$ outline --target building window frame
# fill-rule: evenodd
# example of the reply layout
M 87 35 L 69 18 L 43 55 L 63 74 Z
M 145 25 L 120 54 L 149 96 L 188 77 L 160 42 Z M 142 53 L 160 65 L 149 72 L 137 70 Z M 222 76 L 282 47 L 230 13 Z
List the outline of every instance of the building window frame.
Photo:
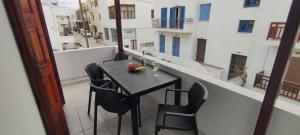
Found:
M 258 7 L 260 6 L 260 0 L 245 0 L 244 3 L 244 8 Z
M 104 28 L 105 38 L 106 40 L 110 40 L 109 32 L 109 28 Z
M 239 23 L 238 28 L 238 32 L 243 33 L 252 33 L 253 31 L 254 26 L 255 24 L 255 20 L 240 20 Z
M 121 4 L 120 7 L 121 15 L 121 19 L 135 19 L 135 5 L 133 4 Z M 108 7 L 109 14 L 109 18 L 112 19 L 116 19 L 115 6 L 113 5 Z
M 201 4 L 200 6 L 200 10 L 199 21 L 209 21 L 210 19 L 211 7 L 211 3 L 207 3 L 205 4 Z

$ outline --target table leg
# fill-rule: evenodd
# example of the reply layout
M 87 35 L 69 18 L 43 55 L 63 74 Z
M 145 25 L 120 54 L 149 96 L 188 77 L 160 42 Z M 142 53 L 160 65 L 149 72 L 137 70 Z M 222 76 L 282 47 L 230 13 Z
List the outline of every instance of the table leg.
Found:
M 175 105 L 180 105 L 181 99 L 181 92 L 175 92 L 175 102 L 174 100 Z M 175 85 L 175 89 L 181 89 L 181 79 L 178 79 L 178 81 L 176 81 Z
M 138 112 L 137 103 L 136 105 L 137 100 L 136 97 L 133 97 L 131 100 L 131 106 L 132 104 L 131 113 L 131 118 L 132 130 L 132 134 L 135 135 L 139 135 L 139 131 L 137 130 L 139 130 L 138 123 Z

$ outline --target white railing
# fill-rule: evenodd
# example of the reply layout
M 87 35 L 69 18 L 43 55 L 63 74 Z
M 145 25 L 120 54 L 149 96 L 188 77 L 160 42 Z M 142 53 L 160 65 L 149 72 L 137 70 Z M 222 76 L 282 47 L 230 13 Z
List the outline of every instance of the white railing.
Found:
M 177 19 L 173 18 L 169 18 L 163 19 L 159 18 L 157 19 L 153 19 L 152 22 L 152 27 L 155 28 L 162 28 L 177 29 L 183 29 L 185 24 L 192 24 L 193 22 L 193 18 L 179 18 Z M 172 26 L 171 27 L 170 22 L 172 22 Z

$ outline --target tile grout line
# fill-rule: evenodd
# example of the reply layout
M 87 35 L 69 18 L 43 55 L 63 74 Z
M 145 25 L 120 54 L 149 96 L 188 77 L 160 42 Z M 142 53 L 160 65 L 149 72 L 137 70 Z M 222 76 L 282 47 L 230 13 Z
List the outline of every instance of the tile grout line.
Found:
M 78 110 L 77 104 L 78 103 L 74 102 L 77 114 L 79 118 L 80 123 L 83 134 L 85 135 L 85 130 L 84 130 L 82 121 Z M 73 100 L 73 93 L 74 95 L 73 90 L 71 90 L 71 94 L 72 92 L 71 97 L 72 102 Z M 78 133 L 80 133 L 79 131 Z

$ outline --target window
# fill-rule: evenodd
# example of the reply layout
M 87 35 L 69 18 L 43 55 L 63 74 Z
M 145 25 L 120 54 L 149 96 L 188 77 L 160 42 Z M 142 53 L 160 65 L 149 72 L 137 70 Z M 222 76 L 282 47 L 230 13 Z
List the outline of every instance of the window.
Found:
M 121 18 L 124 19 L 135 19 L 135 5 L 122 5 L 120 6 L 121 12 Z M 114 6 L 110 6 L 109 9 L 109 15 L 110 19 L 115 19 L 116 17 L 115 11 L 115 7 Z
M 180 37 L 173 37 L 172 53 L 173 56 L 175 56 L 179 57 L 180 47 Z
M 154 47 L 154 42 L 149 42 L 145 43 L 140 43 L 140 46 L 143 47 Z
M 115 28 L 111 28 L 111 37 L 113 42 L 116 42 L 117 40 L 117 33 Z
M 115 19 L 116 17 L 115 11 L 115 7 L 114 6 L 110 6 L 109 9 L 109 18 L 111 19 Z
M 245 66 L 246 64 L 247 56 L 240 55 L 234 54 L 232 54 L 230 65 L 229 74 L 228 76 L 228 80 L 239 76 L 243 74 L 243 72 L 246 68 Z
M 109 29 L 108 28 L 104 28 L 105 35 L 105 39 L 107 40 L 111 39 L 109 37 Z
M 135 39 L 136 37 L 136 29 L 123 29 L 123 38 L 126 39 Z
M 201 4 L 200 7 L 200 16 L 199 20 L 202 21 L 209 21 L 210 16 L 211 4 Z
M 154 9 L 152 9 L 151 12 L 151 17 L 153 20 L 154 16 Z
M 238 32 L 252 33 L 254 25 L 254 22 L 256 21 L 252 20 L 240 20 L 239 25 Z
M 159 50 L 161 53 L 165 53 L 165 35 L 160 35 L 159 38 L 159 43 L 160 47 Z
M 245 0 L 244 7 L 258 7 L 260 3 L 260 0 Z

